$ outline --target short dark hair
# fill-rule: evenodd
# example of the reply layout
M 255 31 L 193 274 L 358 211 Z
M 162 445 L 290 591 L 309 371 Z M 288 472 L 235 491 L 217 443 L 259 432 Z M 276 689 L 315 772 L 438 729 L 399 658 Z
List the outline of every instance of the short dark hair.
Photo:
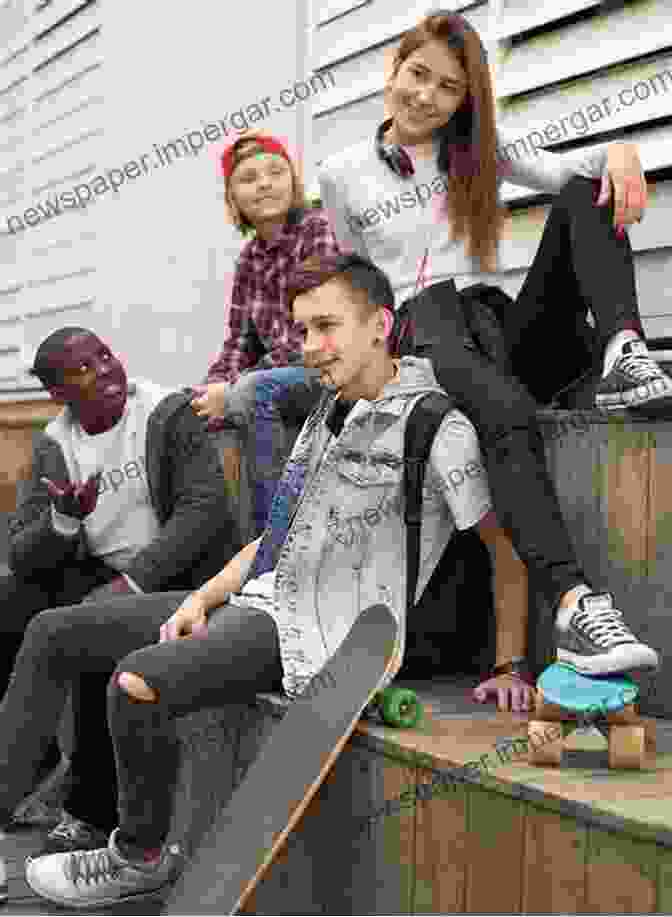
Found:
M 322 285 L 332 279 L 339 277 L 344 280 L 364 307 L 363 317 L 367 317 L 380 307 L 386 307 L 394 313 L 394 293 L 387 275 L 369 259 L 355 253 L 336 255 L 315 255 L 301 262 L 290 275 L 288 283 L 288 306 L 291 314 L 296 296 Z
M 57 385 L 63 382 L 63 375 L 61 371 L 50 364 L 51 359 L 57 354 L 61 353 L 67 341 L 73 337 L 81 334 L 96 336 L 90 330 L 76 326 L 72 326 L 59 329 L 50 334 L 38 347 L 32 366 L 28 371 L 30 375 L 36 376 L 45 387 Z

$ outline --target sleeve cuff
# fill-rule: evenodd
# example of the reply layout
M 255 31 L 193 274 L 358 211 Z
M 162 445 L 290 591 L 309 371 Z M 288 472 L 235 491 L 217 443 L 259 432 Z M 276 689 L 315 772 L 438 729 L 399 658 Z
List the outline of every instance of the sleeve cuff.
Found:
M 52 504 L 51 508 L 52 518 L 52 527 L 57 533 L 67 537 L 73 537 L 78 534 L 81 524 L 79 520 L 56 511 Z
M 136 593 L 141 594 L 145 592 L 131 577 L 124 573 L 121 573 L 121 575 L 126 581 L 130 588 Z

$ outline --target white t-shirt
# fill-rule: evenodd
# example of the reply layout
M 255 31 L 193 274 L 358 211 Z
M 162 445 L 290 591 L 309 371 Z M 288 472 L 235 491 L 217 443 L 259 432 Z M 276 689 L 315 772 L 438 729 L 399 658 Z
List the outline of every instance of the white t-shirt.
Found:
M 63 422 L 49 424 L 46 432 L 61 444 L 71 482 L 82 483 L 92 474 L 102 471 L 96 507 L 83 523 L 91 553 L 122 573 L 138 553 L 154 539 L 160 528 L 148 491 L 145 455 L 147 420 L 157 404 L 169 394 L 169 390 L 143 380 L 136 383 L 134 393 L 129 395 L 122 417 L 111 430 L 91 436 L 65 412 L 56 419 Z M 76 534 L 80 522 L 53 512 L 55 528 L 64 534 Z

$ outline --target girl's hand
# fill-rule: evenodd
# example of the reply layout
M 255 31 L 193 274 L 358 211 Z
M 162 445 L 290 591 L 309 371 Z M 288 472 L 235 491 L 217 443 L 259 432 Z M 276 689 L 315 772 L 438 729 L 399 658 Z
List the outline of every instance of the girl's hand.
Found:
M 230 384 L 226 382 L 220 382 L 207 385 L 194 386 L 193 391 L 197 393 L 196 397 L 192 399 L 191 404 L 192 408 L 197 416 L 208 418 L 221 417 L 225 414 L 226 408 L 226 394 Z
M 473 700 L 478 703 L 485 703 L 491 698 L 496 699 L 499 710 L 510 710 L 515 713 L 523 713 L 533 709 L 534 703 L 535 688 L 521 679 L 510 675 L 500 675 L 488 679 L 480 683 L 473 691 Z
M 611 198 L 613 185 L 614 203 L 614 226 L 618 228 L 640 221 L 648 202 L 647 187 L 636 145 L 628 143 L 613 143 L 607 149 L 607 164 L 602 177 L 599 195 L 596 201 L 596 206 L 604 206 Z

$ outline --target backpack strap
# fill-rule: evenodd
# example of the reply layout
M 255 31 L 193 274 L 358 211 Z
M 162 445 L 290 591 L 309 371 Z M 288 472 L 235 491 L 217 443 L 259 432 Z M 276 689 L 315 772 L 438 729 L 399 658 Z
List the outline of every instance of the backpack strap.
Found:
M 407 614 L 415 604 L 415 594 L 419 572 L 420 550 L 420 530 L 422 518 L 422 496 L 426 465 L 435 435 L 445 415 L 456 406 L 453 400 L 447 393 L 432 392 L 417 400 L 409 415 L 404 432 L 404 485 L 405 507 L 404 519 L 407 529 Z

